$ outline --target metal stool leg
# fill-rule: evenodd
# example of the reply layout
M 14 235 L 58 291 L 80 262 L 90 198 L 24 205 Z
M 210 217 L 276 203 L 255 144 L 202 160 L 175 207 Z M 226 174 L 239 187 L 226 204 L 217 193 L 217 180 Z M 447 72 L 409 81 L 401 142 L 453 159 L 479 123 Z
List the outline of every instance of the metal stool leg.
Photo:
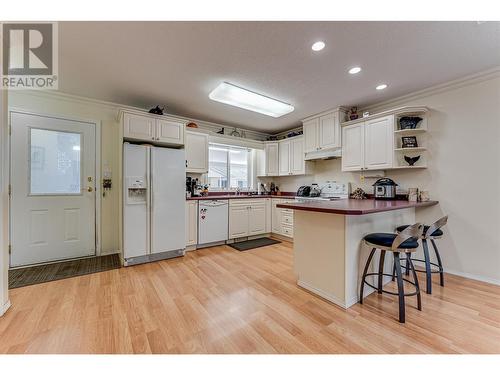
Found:
M 411 257 L 411 253 L 407 253 L 406 256 L 406 265 L 405 272 L 406 276 L 410 276 L 410 267 Z M 408 256 L 410 256 L 410 260 L 408 260 Z
M 434 239 L 431 239 L 432 246 L 433 246 L 438 263 L 439 267 L 440 281 L 440 285 L 443 286 L 444 286 L 444 270 L 442 264 L 441 258 L 437 247 L 435 243 Z
M 363 273 L 360 290 L 360 304 L 363 304 L 363 294 L 365 282 L 366 275 L 373 256 L 376 250 L 376 248 L 373 248 L 371 251 L 366 263 Z
M 404 289 L 403 280 L 400 261 L 399 253 L 395 252 L 394 255 L 394 263 L 396 270 L 396 274 L 398 290 L 399 300 L 399 322 L 401 323 L 405 323 L 405 312 Z
M 379 260 L 378 281 L 378 294 L 382 294 L 383 280 L 383 273 L 384 267 L 385 255 L 386 251 L 385 250 L 381 250 L 381 252 Z
M 428 244 L 426 239 L 422 240 L 423 247 L 425 264 L 426 276 L 426 293 L 428 294 L 432 294 L 432 276 L 431 269 L 429 252 L 428 248 Z
M 421 301 L 421 297 L 419 283 L 416 271 L 415 270 L 413 263 L 411 260 L 411 253 L 407 253 L 407 263 L 411 269 L 415 284 L 416 289 L 417 303 L 418 310 L 420 311 L 422 310 Z

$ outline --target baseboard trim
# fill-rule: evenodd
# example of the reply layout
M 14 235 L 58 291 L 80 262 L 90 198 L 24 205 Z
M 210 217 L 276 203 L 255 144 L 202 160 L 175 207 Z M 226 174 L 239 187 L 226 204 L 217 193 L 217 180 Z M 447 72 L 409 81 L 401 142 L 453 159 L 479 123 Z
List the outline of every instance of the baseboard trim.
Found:
M 500 286 L 500 280 L 481 276 L 473 274 L 453 270 L 445 269 L 445 274 L 447 273 L 465 278 L 483 282 Z
M 345 309 L 347 309 L 347 305 L 341 300 L 335 296 L 329 293 L 315 287 L 299 279 L 297 282 L 297 285 L 321 297 L 322 298 L 327 300 Z
M 0 317 L 4 315 L 6 311 L 10 308 L 11 304 L 10 300 L 7 300 L 0 309 Z

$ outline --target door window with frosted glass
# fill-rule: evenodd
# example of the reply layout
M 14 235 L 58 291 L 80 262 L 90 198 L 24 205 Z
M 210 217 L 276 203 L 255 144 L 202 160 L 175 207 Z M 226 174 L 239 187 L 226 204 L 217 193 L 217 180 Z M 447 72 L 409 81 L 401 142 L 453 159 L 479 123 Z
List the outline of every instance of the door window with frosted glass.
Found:
M 31 128 L 30 133 L 29 177 L 31 195 L 58 195 L 81 194 L 81 160 L 82 138 L 80 133 L 55 131 L 51 130 Z

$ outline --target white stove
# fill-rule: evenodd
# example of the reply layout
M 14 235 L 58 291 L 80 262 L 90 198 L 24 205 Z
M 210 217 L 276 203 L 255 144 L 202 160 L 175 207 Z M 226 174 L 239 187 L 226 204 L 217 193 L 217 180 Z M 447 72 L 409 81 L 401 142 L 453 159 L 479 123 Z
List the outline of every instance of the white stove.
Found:
M 342 199 L 348 199 L 350 192 L 350 183 L 342 183 L 334 181 L 327 181 L 321 184 L 317 184 L 316 190 L 314 188 L 316 184 L 313 184 L 313 189 L 310 191 L 319 190 L 320 192 L 319 196 L 310 197 L 296 197 L 295 200 L 300 202 L 317 201 L 330 201 Z

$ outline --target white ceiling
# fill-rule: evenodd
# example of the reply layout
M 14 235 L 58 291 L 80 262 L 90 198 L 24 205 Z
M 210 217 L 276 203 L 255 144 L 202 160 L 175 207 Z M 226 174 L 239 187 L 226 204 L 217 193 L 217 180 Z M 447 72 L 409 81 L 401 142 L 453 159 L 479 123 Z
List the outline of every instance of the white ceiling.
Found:
M 318 22 L 61 22 L 60 27 L 59 89 L 64 92 L 145 108 L 158 104 L 166 106 L 167 112 L 272 133 L 295 127 L 304 117 L 341 105 L 366 105 L 388 99 L 500 65 L 500 22 Z M 223 80 L 294 105 L 296 111 L 277 119 L 208 100 L 208 93 Z M 310 47 L 316 40 L 326 41 L 326 49 L 315 54 Z M 364 70 L 355 77 L 347 73 L 348 68 L 359 65 Z M 379 83 L 388 83 L 388 89 L 381 91 L 374 90 Z

